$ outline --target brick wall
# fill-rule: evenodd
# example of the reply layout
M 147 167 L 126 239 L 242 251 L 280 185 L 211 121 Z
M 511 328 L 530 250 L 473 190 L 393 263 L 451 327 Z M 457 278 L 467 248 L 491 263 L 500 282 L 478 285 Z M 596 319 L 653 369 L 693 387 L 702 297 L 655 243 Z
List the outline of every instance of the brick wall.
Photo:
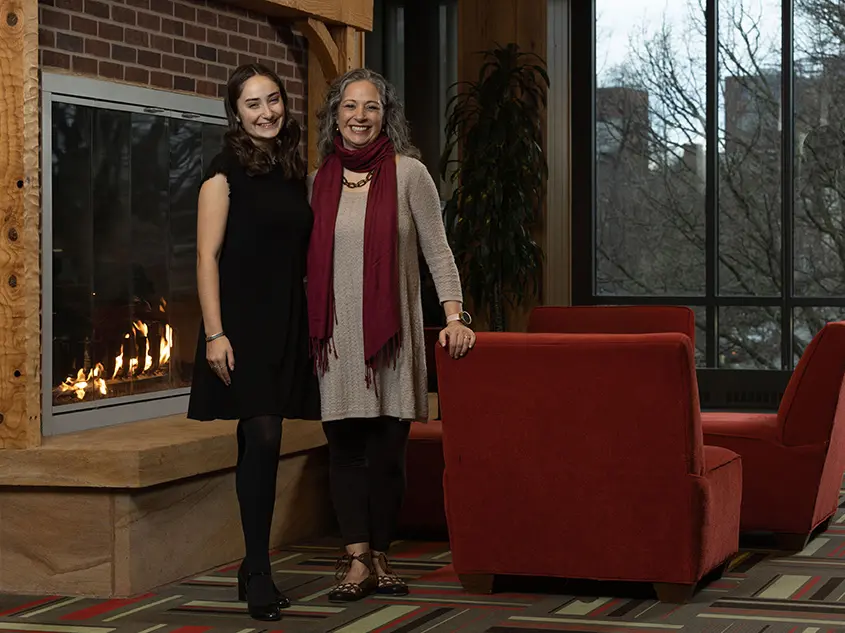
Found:
M 228 75 L 237 65 L 257 60 L 276 70 L 284 80 L 290 97 L 292 113 L 305 124 L 305 89 L 307 73 L 306 39 L 288 24 L 212 0 L 39 0 L 39 50 L 41 69 L 57 70 L 109 80 L 115 80 L 157 88 L 214 97 L 223 96 Z

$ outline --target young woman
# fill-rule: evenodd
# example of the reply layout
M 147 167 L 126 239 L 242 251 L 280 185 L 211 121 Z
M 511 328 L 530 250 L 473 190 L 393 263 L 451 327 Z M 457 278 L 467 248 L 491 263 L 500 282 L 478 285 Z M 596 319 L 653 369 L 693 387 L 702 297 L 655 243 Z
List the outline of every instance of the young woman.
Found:
M 238 419 L 236 487 L 247 554 L 238 573 L 239 599 L 247 601 L 252 618 L 277 621 L 290 601 L 277 590 L 271 578 L 269 546 L 283 418 L 319 419 L 319 392 L 309 357 L 305 290 L 306 256 L 313 218 L 306 197 L 304 161 L 299 150 L 300 128 L 288 111 L 288 101 L 283 82 L 274 72 L 256 63 L 236 68 L 228 82 L 225 104 L 230 126 L 222 150 L 209 165 L 198 199 L 198 288 L 203 317 L 188 414 L 193 420 Z

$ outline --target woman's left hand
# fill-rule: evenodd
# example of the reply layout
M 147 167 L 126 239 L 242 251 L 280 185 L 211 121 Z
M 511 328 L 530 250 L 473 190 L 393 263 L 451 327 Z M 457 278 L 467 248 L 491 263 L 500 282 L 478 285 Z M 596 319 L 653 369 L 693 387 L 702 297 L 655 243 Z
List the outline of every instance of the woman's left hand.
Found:
M 457 321 L 453 321 L 440 331 L 439 338 L 440 345 L 445 348 L 448 346 L 448 353 L 453 358 L 459 358 L 464 356 L 474 345 L 476 340 L 476 336 L 474 332 L 463 324 Z

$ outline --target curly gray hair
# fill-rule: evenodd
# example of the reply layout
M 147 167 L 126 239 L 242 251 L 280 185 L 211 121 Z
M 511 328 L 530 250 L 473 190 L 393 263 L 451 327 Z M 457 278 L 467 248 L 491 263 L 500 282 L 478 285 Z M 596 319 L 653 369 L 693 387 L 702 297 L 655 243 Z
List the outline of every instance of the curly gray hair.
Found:
M 379 93 L 383 112 L 383 130 L 392 141 L 396 154 L 420 159 L 421 153 L 411 142 L 409 127 L 402 104 L 399 100 L 395 88 L 382 75 L 364 67 L 351 70 L 334 80 L 327 91 L 323 104 L 317 114 L 318 130 L 318 138 L 317 147 L 321 162 L 330 154 L 334 152 L 334 138 L 338 133 L 336 127 L 338 110 L 345 90 L 351 84 L 358 81 L 368 81 L 374 85 Z

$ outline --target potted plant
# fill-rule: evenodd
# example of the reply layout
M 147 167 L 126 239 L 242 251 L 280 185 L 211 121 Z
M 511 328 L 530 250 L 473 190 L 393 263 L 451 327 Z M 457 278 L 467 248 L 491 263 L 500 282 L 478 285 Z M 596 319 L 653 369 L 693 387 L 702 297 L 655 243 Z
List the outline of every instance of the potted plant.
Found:
M 516 307 L 524 302 L 528 289 L 536 296 L 539 289 L 542 252 L 532 233 L 540 217 L 547 175 L 547 165 L 543 149 L 541 120 L 549 81 L 542 59 L 532 53 L 522 53 L 517 45 L 512 43 L 483 52 L 485 59 L 476 82 L 457 82 L 458 93 L 447 104 L 446 143 L 440 162 L 441 177 L 454 183 L 454 190 L 444 209 L 444 221 L 460 272 L 475 309 L 486 312 L 491 330 L 502 331 L 506 328 L 505 301 Z

